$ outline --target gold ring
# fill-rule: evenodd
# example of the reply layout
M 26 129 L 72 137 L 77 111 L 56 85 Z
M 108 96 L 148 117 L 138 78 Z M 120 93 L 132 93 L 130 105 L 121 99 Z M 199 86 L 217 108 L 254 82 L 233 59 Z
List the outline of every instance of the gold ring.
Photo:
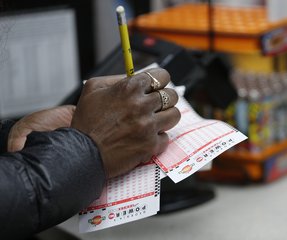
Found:
M 158 90 L 156 91 L 160 94 L 162 106 L 160 110 L 162 111 L 168 109 L 170 104 L 170 96 L 163 90 Z
M 156 90 L 160 89 L 161 84 L 160 83 L 159 81 L 148 72 L 147 71 L 145 72 L 151 79 L 151 86 L 150 84 L 152 91 L 156 91 Z

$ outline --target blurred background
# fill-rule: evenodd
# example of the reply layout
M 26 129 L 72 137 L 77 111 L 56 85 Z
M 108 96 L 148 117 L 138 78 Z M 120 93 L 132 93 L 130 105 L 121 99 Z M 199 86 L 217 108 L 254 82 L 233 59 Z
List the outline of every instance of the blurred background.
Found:
M 154 62 L 169 70 L 174 85 L 184 85 L 186 90 L 184 96 L 195 110 L 203 117 L 222 120 L 230 124 L 248 136 L 247 140 L 224 153 L 214 160 L 210 170 L 199 172 L 187 180 L 176 185 L 167 180 L 163 180 L 161 200 L 162 212 L 157 216 L 89 234 L 79 234 L 76 216 L 55 228 L 40 234 L 39 239 L 172 239 L 177 238 L 202 240 L 285 239 L 287 216 L 285 209 L 287 200 L 287 97 L 287 0 L 208 0 L 204 1 L 164 0 L 84 0 L 80 1 L 72 0 L 6 0 L 0 15 L 0 118 L 18 118 L 33 111 L 66 103 L 76 104 L 82 85 L 82 80 L 95 76 L 124 73 L 123 62 L 115 10 L 119 4 L 125 7 L 129 22 L 130 38 L 136 71 Z

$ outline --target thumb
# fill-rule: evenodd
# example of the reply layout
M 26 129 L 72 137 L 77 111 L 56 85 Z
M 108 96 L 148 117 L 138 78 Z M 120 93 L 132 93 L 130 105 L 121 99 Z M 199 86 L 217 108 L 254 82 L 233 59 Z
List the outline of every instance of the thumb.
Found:
M 17 122 L 12 128 L 10 131 L 8 138 L 7 147 L 7 151 L 10 152 L 14 152 L 22 150 L 25 144 L 27 137 L 32 131 L 31 129 L 27 128 L 20 128 Z

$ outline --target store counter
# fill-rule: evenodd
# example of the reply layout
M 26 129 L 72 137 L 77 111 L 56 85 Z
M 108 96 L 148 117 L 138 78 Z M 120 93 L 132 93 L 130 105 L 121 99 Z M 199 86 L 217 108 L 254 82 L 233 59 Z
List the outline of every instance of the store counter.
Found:
M 167 215 L 159 215 L 96 232 L 83 234 L 78 234 L 78 225 L 77 216 L 70 219 L 59 226 L 65 230 L 84 240 L 97 239 L 122 240 L 144 240 L 148 239 L 159 240 L 174 240 L 178 239 L 183 240 L 263 240 L 279 240 L 286 239 L 287 231 L 287 179 L 286 177 L 269 184 L 256 184 L 244 186 L 237 186 L 215 185 L 216 195 L 215 199 L 197 207 Z

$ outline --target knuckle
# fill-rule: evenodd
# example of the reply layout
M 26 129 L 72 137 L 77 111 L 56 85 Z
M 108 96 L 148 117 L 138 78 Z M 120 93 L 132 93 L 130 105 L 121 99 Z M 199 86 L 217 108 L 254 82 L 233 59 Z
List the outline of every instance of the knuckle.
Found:
M 135 75 L 131 78 L 130 77 L 130 81 L 133 87 L 144 92 L 148 85 L 149 87 L 151 83 L 151 80 L 149 76 L 143 72 L 140 73 Z
M 174 107 L 174 113 L 177 119 L 180 119 L 181 118 L 181 114 L 180 110 L 176 107 Z
M 152 120 L 148 120 L 142 119 L 141 120 L 137 122 L 136 130 L 136 134 L 139 138 L 145 147 L 146 150 L 148 151 L 152 151 L 153 149 L 157 144 L 158 130 L 157 132 L 155 124 Z
M 141 118 L 146 117 L 146 116 L 151 114 L 152 112 L 151 107 L 150 107 L 148 99 L 144 97 L 137 95 L 136 95 L 129 98 L 129 105 L 128 103 L 129 108 L 133 113 L 136 117 Z
M 138 121 L 136 125 L 137 132 L 141 135 L 143 135 L 147 129 L 146 130 L 147 126 L 147 125 L 145 121 Z
M 127 81 L 121 81 L 115 86 L 117 87 L 119 92 L 127 92 L 129 88 L 129 83 L 128 85 L 129 80 L 125 80 Z
M 172 109 L 173 111 L 172 112 L 174 121 L 174 125 L 175 125 L 180 121 L 181 117 L 181 113 L 177 107 L 173 107 Z
M 168 71 L 166 69 L 160 68 L 159 67 L 160 73 L 161 76 L 162 74 L 164 78 L 169 79 L 170 79 L 170 75 Z
M 162 133 L 161 136 L 160 140 L 158 142 L 156 150 L 156 154 L 159 154 L 163 152 L 167 147 L 169 143 L 169 138 L 167 134 L 166 133 Z
M 179 97 L 177 93 L 174 89 L 166 88 L 164 90 L 168 95 L 170 97 L 170 101 L 169 106 L 171 107 L 175 105 L 176 105 L 176 104 L 178 101 Z
M 93 90 L 95 86 L 95 81 L 94 81 L 91 79 L 87 81 L 86 82 L 84 86 L 84 90 L 87 92 L 89 92 Z
M 150 81 L 150 77 L 147 73 L 146 75 L 146 70 L 145 72 L 141 72 L 135 75 L 134 76 L 133 78 L 136 80 L 134 81 L 143 82 L 149 83 Z
M 175 104 L 178 102 L 179 98 L 178 94 L 177 93 L 174 89 L 172 92 L 172 93 L 175 100 Z
M 154 124 L 152 120 L 145 118 L 140 119 L 137 123 L 137 129 L 140 135 L 143 135 L 145 139 L 146 138 L 149 139 L 149 138 L 154 132 Z
M 137 114 L 135 115 L 141 114 L 143 106 L 144 106 L 143 103 L 142 99 L 140 98 L 133 98 L 135 99 L 130 99 L 132 100 L 131 103 L 131 109 Z
M 140 90 L 142 86 L 142 82 L 140 80 L 136 79 L 136 76 L 134 76 L 130 78 L 125 81 L 124 82 L 123 86 L 127 92 L 131 93 L 131 92 L 133 93 L 138 92 L 139 88 Z

